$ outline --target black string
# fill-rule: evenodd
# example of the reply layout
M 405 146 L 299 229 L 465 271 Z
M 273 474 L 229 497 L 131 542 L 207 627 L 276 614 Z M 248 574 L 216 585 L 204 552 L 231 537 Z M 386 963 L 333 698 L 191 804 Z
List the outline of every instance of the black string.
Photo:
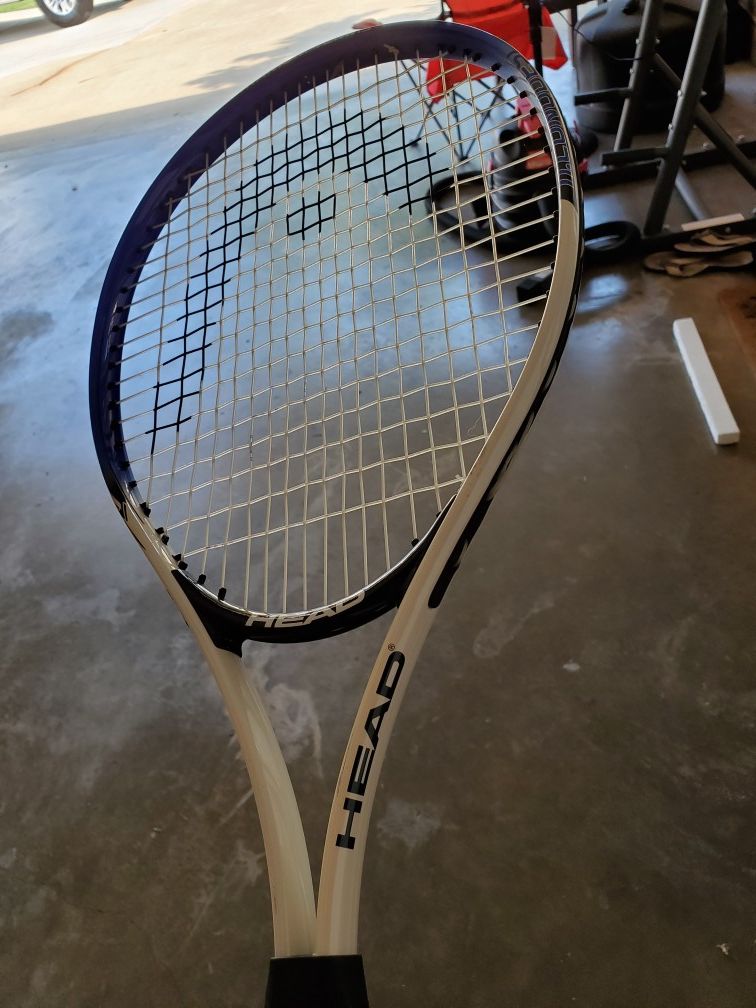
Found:
M 150 453 L 154 453 L 158 431 L 179 428 L 192 418 L 188 403 L 200 397 L 207 361 L 206 354 L 213 341 L 209 334 L 214 323 L 210 318 L 216 309 L 222 312 L 230 265 L 241 263 L 243 239 L 257 231 L 262 213 L 273 209 L 282 192 L 291 200 L 290 189 L 298 182 L 313 175 L 318 180 L 326 168 L 338 168 L 333 175 L 348 174 L 360 168 L 364 183 L 381 182 L 385 197 L 401 192 L 405 198 L 398 208 L 411 210 L 416 199 L 412 189 L 421 179 L 412 180 L 412 167 L 423 164 L 422 180 L 433 177 L 432 158 L 437 155 L 425 145 L 416 149 L 409 147 L 403 124 L 387 130 L 385 118 L 378 112 L 370 119 L 360 103 L 355 111 L 348 114 L 345 104 L 337 122 L 330 107 L 310 120 L 310 131 L 306 132 L 303 119 L 274 143 L 270 152 L 254 162 L 249 180 L 242 179 L 233 191 L 237 195 L 222 207 L 222 222 L 209 233 L 200 257 L 200 265 L 187 278 L 183 298 L 183 312 L 174 322 L 183 324 L 181 334 L 166 339 L 161 345 L 179 344 L 178 352 L 160 364 L 162 370 L 180 362 L 179 376 L 159 378 L 154 386 L 153 417 Z M 288 236 L 304 238 L 315 227 L 321 234 L 324 226 L 335 219 L 338 207 L 337 192 L 324 192 L 317 183 L 301 194 L 299 206 L 286 210 L 286 228 Z M 207 171 L 186 175 L 187 199 L 193 182 Z M 176 419 L 162 420 L 172 408 L 176 408 Z M 390 159 L 397 156 L 392 168 Z

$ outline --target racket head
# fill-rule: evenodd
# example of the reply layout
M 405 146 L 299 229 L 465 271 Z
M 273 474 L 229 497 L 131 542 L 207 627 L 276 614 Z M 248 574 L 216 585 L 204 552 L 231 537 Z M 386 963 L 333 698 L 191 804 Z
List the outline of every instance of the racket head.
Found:
M 475 29 L 450 23 L 422 22 L 388 25 L 343 37 L 295 58 L 248 87 L 207 121 L 171 159 L 140 202 L 114 253 L 97 310 L 90 368 L 90 403 L 95 446 L 108 488 L 125 521 L 167 583 L 187 599 L 217 643 L 237 650 L 244 639 L 305 640 L 339 633 L 395 607 L 483 443 L 495 430 L 501 439 L 502 466 L 527 424 L 506 430 L 506 403 L 548 318 L 550 371 L 539 376 L 529 423 L 554 372 L 575 307 L 582 247 L 580 226 L 520 251 L 500 253 L 489 237 L 465 243 L 458 225 L 438 222 L 423 196 L 442 173 L 462 174 L 470 165 L 455 163 L 453 130 L 476 130 L 477 109 L 458 122 L 426 103 L 407 76 L 435 57 L 484 69 L 513 103 L 525 92 L 539 115 L 552 163 L 538 192 L 581 221 L 581 198 L 568 133 L 551 93 L 529 64 L 507 44 Z M 511 297 L 518 276 L 535 274 L 551 271 L 549 293 L 521 304 Z M 501 130 L 493 122 L 474 153 L 484 185 L 491 185 L 485 166 Z M 302 446 L 300 432 L 320 427 L 322 445 Z M 271 510 L 285 513 L 297 503 L 299 522 L 270 521 Z M 341 471 L 329 472 L 329 450 L 341 445 Z M 384 552 L 376 564 L 368 557 L 368 543 L 378 540 Z M 275 485 L 277 475 L 294 467 L 305 475 Z M 346 543 L 361 540 L 354 563 Z M 287 554 L 275 577 L 273 555 Z M 395 521 L 386 514 L 395 503 L 403 515 Z M 316 483 L 322 501 L 310 515 Z M 368 388 L 376 390 L 366 406 L 359 398 Z M 314 570 L 322 591 L 307 586 Z M 395 478 L 394 490 L 386 492 L 387 472 Z M 484 214 L 498 212 L 489 196 Z M 425 472 L 413 488 L 414 467 Z

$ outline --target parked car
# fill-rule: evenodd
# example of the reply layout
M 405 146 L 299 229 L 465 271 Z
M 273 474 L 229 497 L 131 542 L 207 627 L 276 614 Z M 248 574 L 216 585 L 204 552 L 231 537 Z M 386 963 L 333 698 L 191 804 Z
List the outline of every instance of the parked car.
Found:
M 62 27 L 78 24 L 87 20 L 93 11 L 93 0 L 36 0 L 37 4 L 44 14 L 54 23 Z
M 57 25 L 63 27 L 79 24 L 87 20 L 93 11 L 93 0 L 35 0 L 38 6 L 48 19 Z M 0 13 L 12 0 L 0 0 Z

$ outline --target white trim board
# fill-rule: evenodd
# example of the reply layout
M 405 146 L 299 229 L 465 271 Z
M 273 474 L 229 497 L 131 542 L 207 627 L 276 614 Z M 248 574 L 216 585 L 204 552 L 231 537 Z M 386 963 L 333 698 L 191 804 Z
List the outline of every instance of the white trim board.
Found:
M 684 318 L 673 321 L 673 332 L 688 373 L 715 443 L 719 445 L 738 443 L 740 436 L 740 432 L 709 359 L 696 326 L 692 318 Z

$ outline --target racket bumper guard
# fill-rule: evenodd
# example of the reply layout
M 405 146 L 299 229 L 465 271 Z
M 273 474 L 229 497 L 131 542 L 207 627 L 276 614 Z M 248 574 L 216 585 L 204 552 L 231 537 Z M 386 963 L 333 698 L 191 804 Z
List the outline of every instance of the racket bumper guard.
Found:
M 322 955 L 273 958 L 270 962 L 265 1002 L 265 1008 L 369 1008 L 362 959 L 361 955 Z

